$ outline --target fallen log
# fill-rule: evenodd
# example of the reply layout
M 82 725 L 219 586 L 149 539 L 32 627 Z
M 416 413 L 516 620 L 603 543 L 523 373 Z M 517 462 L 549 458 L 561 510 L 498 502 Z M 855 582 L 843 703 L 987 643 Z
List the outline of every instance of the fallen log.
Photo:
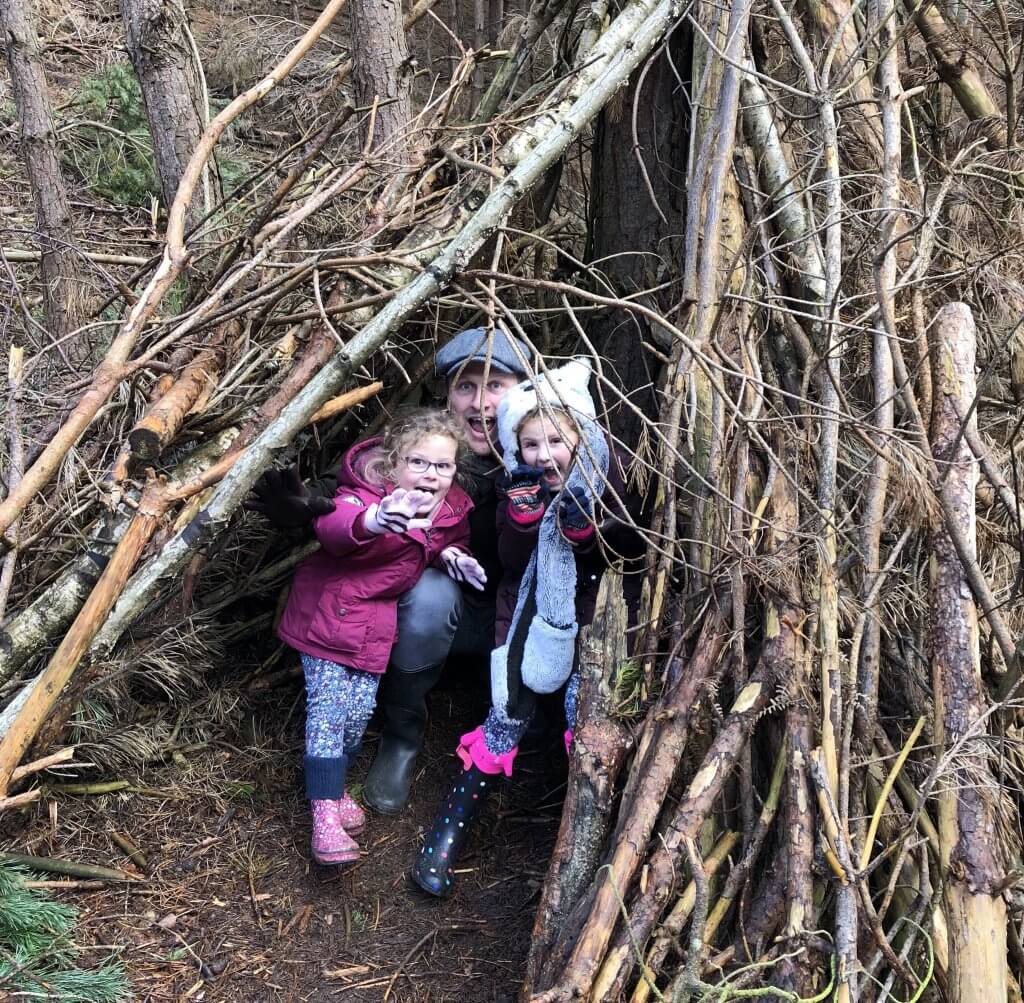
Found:
M 125 871 L 96 865 L 85 864 L 58 858 L 41 857 L 7 851 L 0 851 L 0 860 L 20 865 L 36 871 L 68 875 L 72 877 L 105 881 L 129 882 L 133 883 L 143 881 L 141 877 Z
M 212 390 L 223 361 L 223 352 L 220 346 L 226 333 L 221 330 L 184 370 L 167 392 L 151 407 L 147 413 L 129 432 L 128 439 L 133 461 L 140 463 L 154 462 L 178 432 L 187 415 L 197 406 L 202 396 Z
M 42 793 L 41 789 L 37 788 L 17 794 L 0 798 L 0 811 L 8 810 L 25 806 L 39 799 Z
M 98 580 L 132 518 L 130 511 L 123 510 L 106 514 L 99 520 L 85 551 L 72 561 L 65 571 L 31 603 L 0 628 L 0 683 L 12 679 L 27 662 L 66 631 Z

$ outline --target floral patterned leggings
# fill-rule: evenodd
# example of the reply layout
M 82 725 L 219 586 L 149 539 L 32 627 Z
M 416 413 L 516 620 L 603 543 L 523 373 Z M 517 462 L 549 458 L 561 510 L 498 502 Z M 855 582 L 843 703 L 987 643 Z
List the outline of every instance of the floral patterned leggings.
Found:
M 328 660 L 303 654 L 301 659 L 305 676 L 307 695 L 306 754 L 324 758 L 346 755 L 352 757 L 357 753 L 374 708 L 380 676 L 341 665 Z

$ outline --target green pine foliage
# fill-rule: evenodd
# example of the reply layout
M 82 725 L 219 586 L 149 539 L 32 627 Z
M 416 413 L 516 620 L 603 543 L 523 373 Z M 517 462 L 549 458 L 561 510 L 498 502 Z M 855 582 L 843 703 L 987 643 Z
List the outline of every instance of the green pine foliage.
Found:
M 116 205 L 147 206 L 161 194 L 155 163 L 152 139 L 145 112 L 140 84 L 129 61 L 119 61 L 109 65 L 100 72 L 83 80 L 72 102 L 74 127 L 64 131 L 62 149 L 66 162 L 98 196 Z M 215 162 L 219 187 L 224 196 L 230 195 L 248 176 L 249 166 L 239 150 L 229 141 L 221 144 Z M 210 113 L 215 114 L 226 102 L 215 102 Z
M 141 89 L 130 63 L 123 61 L 110 64 L 99 73 L 82 81 L 74 101 L 77 123 L 71 135 L 65 137 L 64 150 L 69 163 L 97 195 L 117 205 L 147 205 L 160 191 L 155 166 L 152 143 L 142 99 Z
M 56 902 L 38 891 L 24 886 L 25 872 L 16 866 L 0 862 L 0 997 L 9 992 L 23 994 L 27 998 L 94 1003 L 113 1003 L 131 998 L 123 969 L 119 964 L 109 964 L 93 969 L 81 969 L 73 966 L 77 950 L 70 937 L 78 913 L 73 907 Z
M 628 658 L 623 661 L 618 668 L 614 681 L 614 699 L 616 715 L 623 718 L 632 718 L 639 714 L 642 703 L 642 689 L 643 675 L 640 662 L 637 658 Z

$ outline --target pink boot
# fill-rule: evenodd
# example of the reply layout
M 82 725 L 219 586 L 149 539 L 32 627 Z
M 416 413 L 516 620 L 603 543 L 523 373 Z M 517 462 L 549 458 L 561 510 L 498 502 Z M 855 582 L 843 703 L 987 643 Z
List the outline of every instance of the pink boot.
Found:
M 359 857 L 359 847 L 342 825 L 338 808 L 340 801 L 314 800 L 310 802 L 312 817 L 312 832 L 311 849 L 313 858 L 320 864 L 342 864 L 356 861 Z
M 341 800 L 333 802 L 337 807 L 337 816 L 344 830 L 351 836 L 356 836 L 363 831 L 365 824 L 365 812 L 352 798 L 346 791 Z

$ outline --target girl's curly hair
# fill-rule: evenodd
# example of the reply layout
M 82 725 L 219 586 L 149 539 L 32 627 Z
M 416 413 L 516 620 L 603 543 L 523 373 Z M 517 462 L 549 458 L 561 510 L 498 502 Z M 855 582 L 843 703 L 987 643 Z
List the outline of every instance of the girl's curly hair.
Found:
M 362 475 L 372 483 L 383 486 L 394 482 L 399 461 L 416 443 L 429 436 L 435 435 L 450 439 L 456 443 L 456 464 L 460 466 L 469 450 L 462 424 L 447 412 L 429 408 L 416 408 L 394 417 L 384 428 L 380 452 L 368 459 Z

